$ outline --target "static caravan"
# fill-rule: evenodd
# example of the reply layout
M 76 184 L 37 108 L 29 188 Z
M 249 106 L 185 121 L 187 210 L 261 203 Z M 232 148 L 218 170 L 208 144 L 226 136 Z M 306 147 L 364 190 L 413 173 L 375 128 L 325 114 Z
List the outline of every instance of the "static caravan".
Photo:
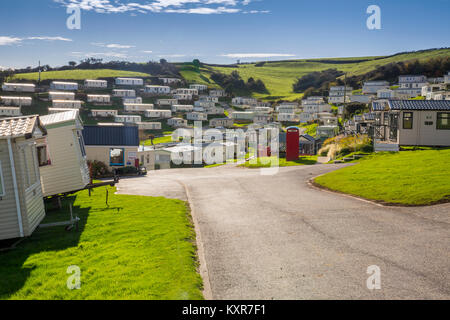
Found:
M 236 111 L 232 113 L 232 119 L 236 120 L 249 121 L 253 121 L 254 117 L 255 117 L 255 113 L 253 112 L 238 112 Z
M 38 226 L 45 216 L 45 210 L 40 179 L 38 160 L 38 155 L 35 140 L 44 137 L 47 133 L 38 116 L 27 116 L 25 117 L 19 117 L 0 119 L 0 240 L 30 236 Z
M 35 92 L 35 86 L 34 84 L 20 83 L 3 83 L 2 88 L 3 91 L 14 92 L 31 92 L 29 93 Z
M 205 113 L 209 115 L 223 115 L 225 111 L 223 107 L 220 107 L 215 106 L 207 108 L 206 107 Z
M 299 122 L 300 120 L 300 118 L 298 114 L 292 113 L 279 113 L 277 116 L 277 121 L 282 122 Z
M 63 108 L 48 108 L 48 114 L 51 114 L 63 112 L 71 110 L 77 110 L 79 109 Z
M 129 98 L 127 97 L 132 98 L 136 97 L 136 93 L 135 90 L 128 90 L 118 89 L 114 89 L 113 92 L 113 96 L 116 97 Z
M 173 94 L 173 98 L 179 100 L 189 101 L 193 100 L 193 96 L 190 94 Z
M 187 120 L 180 118 L 172 118 L 167 121 L 168 125 L 176 128 L 180 128 L 187 127 Z
M 114 117 L 118 115 L 118 110 L 106 110 L 95 109 L 91 110 L 91 115 L 94 117 Z
M 174 92 L 176 94 L 181 94 L 194 96 L 198 95 L 198 91 L 197 89 L 183 88 L 177 88 L 179 89 L 175 89 Z
M 207 121 L 208 119 L 207 114 L 198 112 L 190 112 L 192 113 L 187 113 L 187 120 L 196 121 Z
M 162 124 L 159 122 L 139 122 L 137 123 L 139 130 L 161 130 L 162 128 Z
M 74 91 L 78 90 L 78 83 L 74 82 L 64 82 L 54 81 L 50 83 L 50 88 L 54 90 L 65 90 Z
M 32 102 L 32 98 L 30 97 L 18 97 L 6 96 L 2 96 L 0 99 L 3 105 L 12 106 L 31 106 Z
M 233 119 L 227 118 L 214 118 L 209 121 L 209 126 L 213 128 L 222 127 L 226 128 L 230 128 L 233 127 L 234 122 Z
M 17 117 L 22 115 L 21 110 L 21 108 L 19 107 L 5 106 L 7 107 L 0 107 L 0 117 Z
M 111 98 L 110 95 L 87 95 L 87 101 L 92 103 L 103 104 L 108 104 L 111 102 Z
M 83 106 L 82 105 L 83 102 L 79 100 L 53 100 L 52 104 L 53 106 L 53 108 L 64 108 L 79 109 Z
M 190 89 L 194 89 L 198 91 L 198 92 L 202 91 L 206 91 L 208 88 L 208 86 L 207 85 L 199 84 L 191 84 L 190 87 Z
M 150 94 L 157 94 L 166 95 L 171 93 L 171 90 L 169 86 L 160 86 L 152 85 L 148 85 L 144 87 L 144 92 Z
M 90 176 L 82 134 L 83 126 L 77 110 L 69 110 L 69 111 L 42 116 L 41 120 L 47 131 L 47 138 L 37 139 L 37 146 L 43 195 L 45 197 L 61 194 L 82 189 L 86 187 L 90 181 Z
M 75 93 L 71 92 L 49 92 L 49 99 L 53 101 L 54 100 L 75 100 Z
M 135 78 L 116 78 L 115 83 L 117 84 L 115 85 L 128 86 L 143 86 L 144 84 L 144 83 L 143 79 Z
M 194 108 L 194 106 L 193 105 L 172 105 L 171 108 L 173 112 L 192 112 Z
M 86 81 L 85 79 L 84 86 L 87 88 L 107 88 L 107 81 L 105 80 L 91 80 L 87 79 Z
M 210 90 L 209 93 L 210 96 L 221 97 L 225 97 L 226 95 L 225 91 L 224 90 L 214 89 L 215 90 Z
M 134 98 L 123 98 L 123 103 L 126 104 L 139 104 L 143 103 L 142 97 L 136 97 Z
M 178 83 L 182 82 L 182 80 L 178 78 L 169 78 L 163 77 L 158 79 L 164 83 L 164 84 L 168 84 L 169 85 Z
M 199 107 L 206 108 L 214 107 L 215 106 L 215 102 L 211 101 L 202 101 L 198 100 L 200 101 L 195 101 L 194 103 L 195 107 Z
M 137 126 L 115 125 L 106 125 L 102 126 L 85 126 L 83 132 L 83 137 L 85 142 L 87 158 L 90 162 L 95 160 L 103 162 L 111 170 L 115 168 L 127 166 L 134 166 L 137 158 L 137 153 L 140 142 L 139 139 L 139 131 Z
M 219 102 L 219 98 L 214 96 L 209 96 L 203 95 L 199 97 L 200 102 L 201 101 L 205 101 L 217 103 Z
M 146 110 L 150 110 L 154 108 L 154 105 L 152 104 L 124 104 L 124 111 L 129 113 L 130 112 L 145 112 Z
M 158 105 L 161 106 L 170 106 L 178 104 L 178 100 L 176 99 L 158 99 L 157 102 Z
M 146 110 L 144 114 L 146 118 L 170 118 L 172 117 L 172 113 L 171 110 Z
M 142 120 L 141 116 L 133 115 L 116 115 L 115 118 L 115 122 L 120 123 L 137 123 L 142 121 Z

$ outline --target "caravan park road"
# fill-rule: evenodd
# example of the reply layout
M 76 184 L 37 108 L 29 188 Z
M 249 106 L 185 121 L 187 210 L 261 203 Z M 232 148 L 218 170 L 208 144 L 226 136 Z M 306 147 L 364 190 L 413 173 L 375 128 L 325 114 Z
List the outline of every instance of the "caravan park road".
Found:
M 281 168 L 275 176 L 262 176 L 259 170 L 225 166 L 208 169 L 176 169 L 151 172 L 147 177 L 124 179 L 118 184 L 118 193 L 175 198 L 190 201 L 201 242 L 201 261 L 208 274 L 202 274 L 210 290 L 206 297 L 217 299 L 450 299 L 450 204 L 427 207 L 385 207 L 350 197 L 312 188 L 306 183 L 310 178 L 337 169 L 332 165 L 315 165 Z M 368 290 L 366 283 L 368 266 L 379 266 L 381 273 L 381 290 Z

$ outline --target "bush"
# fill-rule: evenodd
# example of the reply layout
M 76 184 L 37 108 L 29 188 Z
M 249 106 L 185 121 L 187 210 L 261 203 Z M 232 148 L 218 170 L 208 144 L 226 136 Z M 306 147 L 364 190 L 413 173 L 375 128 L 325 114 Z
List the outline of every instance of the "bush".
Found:
M 366 144 L 362 146 L 361 149 L 362 152 L 369 153 L 373 152 L 373 146 L 369 144 Z
M 116 169 L 116 173 L 119 175 L 135 174 L 138 173 L 138 169 L 136 167 L 130 166 L 126 166 L 128 167 L 124 167 Z
M 94 178 L 99 178 L 110 174 L 110 172 L 106 164 L 100 161 L 95 160 L 93 161 L 88 161 L 88 165 L 91 169 L 91 173 L 93 177 Z
M 344 156 L 350 154 L 352 152 L 350 148 L 346 147 L 342 148 L 339 152 L 339 156 Z

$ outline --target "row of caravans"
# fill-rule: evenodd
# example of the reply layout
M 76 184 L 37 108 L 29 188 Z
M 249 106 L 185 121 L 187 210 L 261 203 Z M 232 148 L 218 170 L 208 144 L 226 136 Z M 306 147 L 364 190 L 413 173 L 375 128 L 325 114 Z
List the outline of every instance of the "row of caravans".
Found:
M 68 110 L 63 112 L 55 113 L 44 116 L 28 116 L 0 119 L 0 240 L 30 236 L 45 216 L 44 197 L 68 193 L 85 188 L 90 182 L 90 176 L 82 134 L 83 126 L 77 110 Z

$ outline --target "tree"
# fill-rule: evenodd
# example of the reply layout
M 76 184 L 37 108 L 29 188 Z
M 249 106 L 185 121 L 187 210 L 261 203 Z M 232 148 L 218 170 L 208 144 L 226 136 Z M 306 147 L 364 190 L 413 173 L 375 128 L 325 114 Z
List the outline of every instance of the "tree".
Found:
M 73 68 L 78 64 L 74 61 L 70 61 L 68 62 L 69 66 L 71 66 Z

